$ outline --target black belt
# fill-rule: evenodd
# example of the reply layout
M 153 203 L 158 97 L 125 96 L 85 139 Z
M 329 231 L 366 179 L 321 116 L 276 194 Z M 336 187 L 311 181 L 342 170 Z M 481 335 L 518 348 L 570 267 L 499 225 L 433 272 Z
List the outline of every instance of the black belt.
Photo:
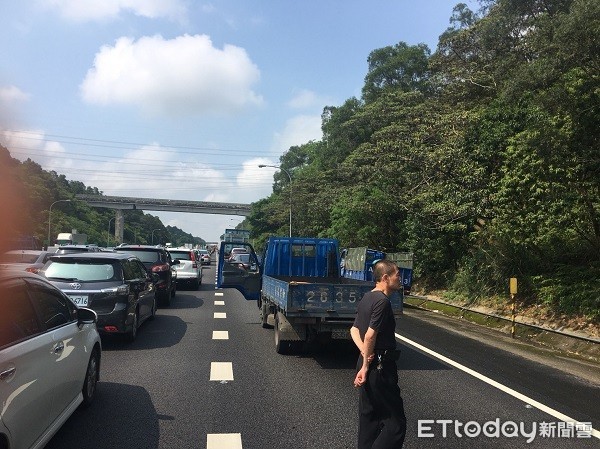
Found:
M 375 356 L 375 360 L 388 361 L 396 361 L 399 359 L 400 355 L 400 350 L 396 349 L 378 350 L 376 349 L 374 352 Z

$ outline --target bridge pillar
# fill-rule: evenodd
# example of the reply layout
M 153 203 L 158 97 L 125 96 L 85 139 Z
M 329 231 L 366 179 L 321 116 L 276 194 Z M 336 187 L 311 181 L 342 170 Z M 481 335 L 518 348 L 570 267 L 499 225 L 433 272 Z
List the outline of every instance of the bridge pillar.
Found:
M 123 243 L 124 227 L 124 214 L 122 209 L 115 209 L 115 240 L 116 240 L 118 244 Z

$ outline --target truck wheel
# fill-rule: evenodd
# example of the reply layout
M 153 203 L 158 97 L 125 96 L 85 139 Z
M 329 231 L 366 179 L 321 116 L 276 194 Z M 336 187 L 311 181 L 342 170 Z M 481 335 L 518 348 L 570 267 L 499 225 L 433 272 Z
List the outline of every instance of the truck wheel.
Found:
M 260 315 L 262 324 L 262 328 L 268 329 L 272 328 L 272 326 L 268 324 L 269 309 L 268 306 L 265 301 L 261 301 Z
M 282 340 L 280 334 L 280 328 L 279 323 L 278 314 L 275 314 L 275 327 L 274 325 L 275 330 L 274 335 L 275 333 L 275 346 L 277 354 L 289 354 L 291 350 L 292 342 L 286 340 Z

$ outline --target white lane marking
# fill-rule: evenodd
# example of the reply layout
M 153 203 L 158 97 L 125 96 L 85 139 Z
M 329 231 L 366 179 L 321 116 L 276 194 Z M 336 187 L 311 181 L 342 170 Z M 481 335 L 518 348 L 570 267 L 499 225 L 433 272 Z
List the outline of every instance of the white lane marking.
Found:
M 227 340 L 229 339 L 228 332 L 229 331 L 213 331 L 212 338 L 214 340 Z
M 215 300 L 214 303 L 214 305 L 225 305 L 225 301 Z
M 226 313 L 222 312 L 215 312 L 214 314 L 214 318 L 217 319 L 225 319 L 226 317 Z
M 215 292 L 215 296 L 222 296 L 224 295 L 223 292 Z
M 207 434 L 207 449 L 242 449 L 242 442 L 240 433 L 234 433 L 230 434 Z
M 233 381 L 233 373 L 232 362 L 211 362 L 210 381 Z
M 442 355 L 426 347 L 396 333 L 395 336 L 400 340 L 423 351 L 464 372 L 522 401 L 564 422 L 572 422 L 577 424 L 581 424 L 580 422 L 529 397 L 510 388 L 496 381 Z M 591 433 L 593 436 L 600 439 L 600 431 L 592 428 Z

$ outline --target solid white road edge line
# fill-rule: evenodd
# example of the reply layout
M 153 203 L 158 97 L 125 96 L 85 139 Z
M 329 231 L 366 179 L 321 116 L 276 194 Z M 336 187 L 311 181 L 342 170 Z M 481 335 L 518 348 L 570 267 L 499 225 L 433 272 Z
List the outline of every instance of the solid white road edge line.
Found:
M 426 347 L 396 333 L 396 338 L 427 353 L 444 362 L 468 374 L 473 376 L 494 387 L 554 417 L 562 421 L 567 422 L 579 423 L 580 422 L 558 411 L 551 408 L 500 383 L 467 367 L 444 356 Z M 600 440 L 600 431 L 592 428 L 592 435 Z

